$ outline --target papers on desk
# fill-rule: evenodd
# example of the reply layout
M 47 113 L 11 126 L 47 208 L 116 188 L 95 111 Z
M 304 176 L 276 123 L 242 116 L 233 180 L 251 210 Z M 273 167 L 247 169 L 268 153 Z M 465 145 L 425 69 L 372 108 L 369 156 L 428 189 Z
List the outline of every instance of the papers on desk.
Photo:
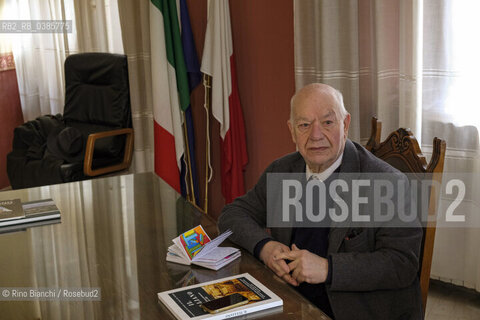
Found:
M 176 289 L 158 293 L 158 298 L 173 314 L 178 319 L 190 319 L 194 320 L 203 319 L 228 319 L 234 317 L 247 315 L 256 312 L 252 316 L 259 315 L 259 311 L 272 308 L 277 310 L 270 309 L 274 312 L 278 312 L 283 304 L 283 300 L 248 273 L 238 275 Z M 238 293 L 248 299 L 248 304 L 213 314 L 208 313 L 202 309 L 201 304 L 205 302 Z
M 18 198 L 13 200 L 6 200 L 0 201 L 0 206 L 9 210 L 11 210 L 16 214 L 11 218 L 12 212 L 6 211 L 5 213 L 3 208 L 0 214 L 0 233 L 13 231 L 16 230 L 39 225 L 52 224 L 60 221 L 60 212 L 52 199 L 41 200 L 37 201 L 27 202 L 22 204 Z M 11 202 L 15 202 L 15 206 L 9 207 L 6 205 Z
M 213 240 L 208 236 L 201 225 L 185 232 L 171 241 L 174 243 L 168 248 L 167 257 L 166 256 L 167 261 L 188 265 L 193 264 L 215 270 L 219 269 L 241 256 L 240 250 L 232 247 L 218 247 L 221 243 L 231 235 L 232 231 L 228 230 Z

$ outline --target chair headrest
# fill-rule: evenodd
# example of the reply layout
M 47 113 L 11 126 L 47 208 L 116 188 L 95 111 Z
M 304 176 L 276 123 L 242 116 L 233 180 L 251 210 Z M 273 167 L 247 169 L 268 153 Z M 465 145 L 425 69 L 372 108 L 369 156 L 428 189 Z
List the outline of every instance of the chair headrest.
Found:
M 68 56 L 65 62 L 65 76 L 66 86 L 64 116 L 67 125 L 72 122 L 90 123 L 109 126 L 114 128 L 131 127 L 130 102 L 127 57 L 125 55 L 106 53 L 82 53 Z

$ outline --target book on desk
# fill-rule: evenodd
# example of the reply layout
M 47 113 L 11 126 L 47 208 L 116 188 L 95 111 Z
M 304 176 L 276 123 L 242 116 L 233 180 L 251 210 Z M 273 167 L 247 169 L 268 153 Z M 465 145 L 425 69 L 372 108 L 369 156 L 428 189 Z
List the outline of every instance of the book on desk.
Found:
M 15 202 L 15 216 L 11 217 L 12 213 L 7 211 L 5 212 L 0 212 L 0 233 L 8 232 L 35 226 L 38 226 L 48 224 L 52 224 L 60 222 L 60 212 L 52 199 L 48 199 L 21 203 L 19 199 L 15 199 L 11 200 L 6 200 L 0 201 L 0 205 L 1 206 L 8 209 L 8 206 L 1 204 L 1 203 Z
M 189 265 L 193 264 L 214 270 L 217 270 L 228 264 L 239 257 L 240 257 L 241 253 L 239 249 L 230 247 L 219 247 L 220 244 L 232 234 L 232 231 L 227 231 L 223 233 L 216 238 L 211 240 L 201 225 L 200 225 L 183 233 L 172 240 L 173 244 L 168 249 L 166 260 L 171 262 Z
M 238 275 L 167 291 L 158 293 L 158 298 L 169 310 L 177 319 L 190 319 L 194 320 L 207 319 L 213 320 L 230 318 L 260 312 L 267 309 L 272 309 L 273 312 L 278 311 L 283 304 L 283 300 L 252 276 L 246 273 Z M 201 305 L 206 302 L 233 294 L 239 294 L 248 299 L 248 303 L 244 305 L 221 312 L 213 314 L 207 312 L 202 309 Z
M 10 200 L 4 200 L 0 201 L 0 225 L 3 223 L 9 223 L 8 221 L 14 220 L 16 219 L 23 218 L 25 215 L 20 199 L 14 199 Z

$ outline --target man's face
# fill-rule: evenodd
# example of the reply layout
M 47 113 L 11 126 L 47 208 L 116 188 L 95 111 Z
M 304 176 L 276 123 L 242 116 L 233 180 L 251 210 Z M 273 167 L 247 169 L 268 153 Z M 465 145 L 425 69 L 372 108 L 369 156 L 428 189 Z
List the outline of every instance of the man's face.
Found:
M 350 120 L 350 115 L 347 115 L 344 120 L 336 104 L 336 100 L 330 92 L 317 90 L 299 95 L 295 101 L 293 117 L 293 122 L 289 119 L 288 124 L 293 140 L 296 144 L 298 150 L 303 157 L 312 172 L 322 172 L 335 162 L 343 151 L 347 137 Z

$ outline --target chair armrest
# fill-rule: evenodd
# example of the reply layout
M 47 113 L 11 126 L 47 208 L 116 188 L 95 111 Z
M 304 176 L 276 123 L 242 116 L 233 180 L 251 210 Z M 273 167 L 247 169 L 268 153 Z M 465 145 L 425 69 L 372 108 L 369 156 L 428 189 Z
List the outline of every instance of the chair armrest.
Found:
M 125 128 L 123 129 L 118 129 L 109 131 L 105 131 L 91 134 L 88 136 L 84 161 L 84 171 L 85 175 L 90 176 L 96 176 L 111 172 L 127 169 L 130 165 L 132 160 L 133 148 L 133 137 L 134 137 L 132 128 Z M 122 163 L 97 169 L 93 169 L 92 166 L 95 141 L 99 139 L 111 136 L 116 136 L 119 135 L 125 135 L 127 136 L 125 141 L 124 156 Z

